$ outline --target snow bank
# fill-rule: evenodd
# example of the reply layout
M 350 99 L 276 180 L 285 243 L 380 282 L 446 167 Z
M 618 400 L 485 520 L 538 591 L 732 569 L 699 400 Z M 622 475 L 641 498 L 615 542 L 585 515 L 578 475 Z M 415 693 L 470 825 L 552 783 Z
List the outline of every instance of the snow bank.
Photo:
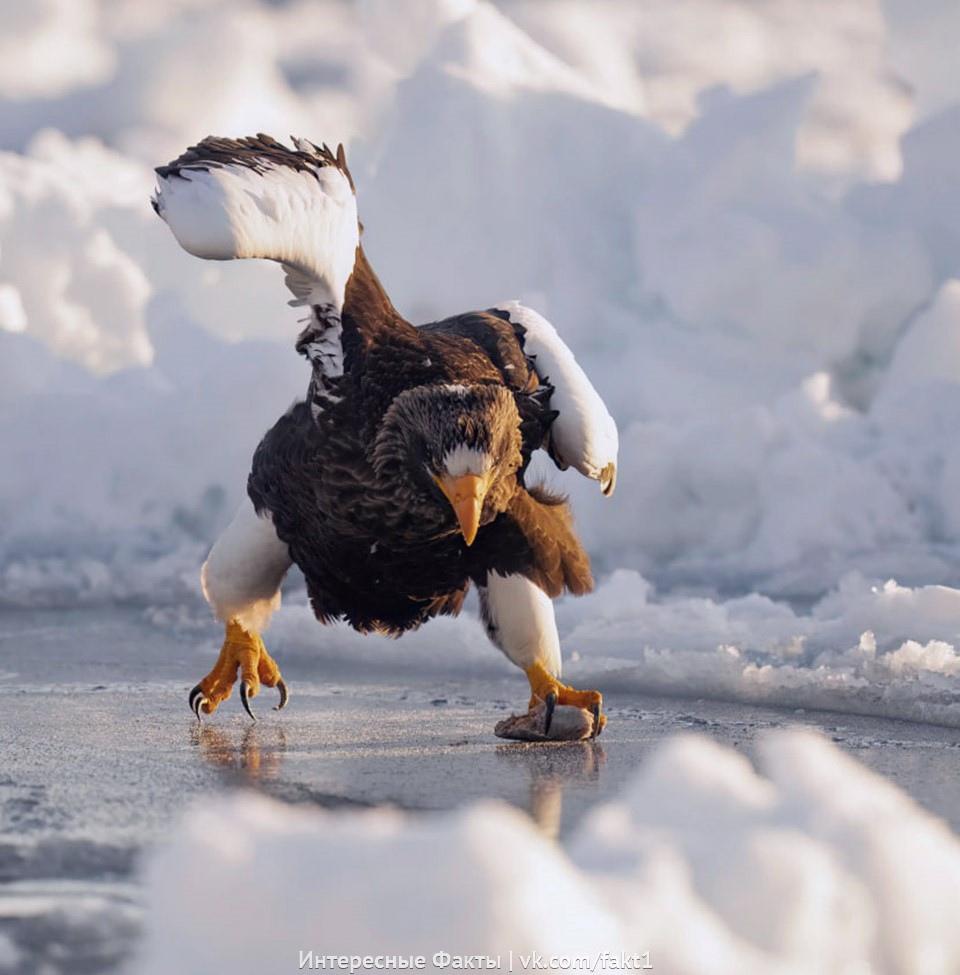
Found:
M 26 157 L 5 152 L 0 159 L 0 245 L 3 255 L 3 288 L 0 306 L 0 329 L 15 333 L 26 332 L 46 345 L 96 371 L 109 371 L 128 364 L 147 364 L 153 354 L 144 325 L 144 308 L 151 289 L 143 270 L 119 245 L 105 225 L 103 209 L 137 205 L 149 185 L 137 167 L 93 142 L 81 143 L 71 155 L 70 168 L 58 166 L 51 153 L 53 136 L 42 141 L 36 152 Z
M 514 970 L 521 970 L 520 956 L 607 958 L 648 953 L 654 972 L 703 973 L 944 972 L 960 967 L 955 905 L 960 892 L 960 843 L 945 825 L 917 807 L 910 798 L 810 731 L 774 733 L 759 744 L 759 773 L 744 756 L 699 737 L 679 737 L 659 745 L 618 799 L 594 810 L 572 838 L 567 853 L 544 839 L 525 816 L 498 804 L 480 803 L 457 812 L 414 818 L 387 811 L 342 815 L 293 809 L 252 795 L 218 800 L 195 808 L 148 869 L 148 933 L 138 972 L 169 973 L 296 971 L 303 953 L 425 955 L 429 969 L 434 953 L 500 955 L 504 971 L 513 950 Z
M 71 136 L 93 134 L 154 166 L 211 131 L 240 136 L 258 128 L 305 131 L 316 126 L 335 131 L 326 139 L 350 138 L 386 92 L 383 82 L 391 77 L 379 63 L 358 56 L 358 20 L 347 4 L 298 2 L 278 7 L 246 0 L 232 4 L 191 2 L 152 3 L 147 0 L 50 0 L 27 7 L 10 0 L 4 4 L 4 52 L 11 54 L 11 65 L 0 74 L 2 146 L 22 150 L 39 124 L 51 125 Z
M 95 0 L 38 0 L 28 5 L 8 1 L 2 5 L 4 30 L 0 38 L 0 91 L 4 99 L 55 98 L 75 88 L 102 82 L 108 78 L 114 66 L 114 54 L 98 23 L 98 12 Z
M 611 691 L 657 691 L 673 695 L 718 697 L 755 703 L 880 715 L 955 725 L 960 724 L 960 697 L 957 692 L 960 591 L 939 585 L 910 589 L 890 580 L 878 587 L 853 574 L 803 614 L 757 594 L 721 602 L 701 597 L 655 596 L 649 583 L 635 573 L 619 570 L 602 585 L 581 617 L 568 602 L 560 610 L 565 645 L 577 654 L 567 673 L 597 682 Z
M 888 23 L 883 7 L 872 0 L 855 0 L 841 4 L 823 0 L 807 3 L 779 0 L 762 4 L 713 2 L 709 0 L 659 0 L 609 4 L 599 16 L 593 5 L 567 0 L 546 5 L 533 0 L 506 0 L 501 7 L 550 49 L 576 67 L 597 86 L 605 103 L 649 119 L 676 135 L 700 114 L 700 95 L 721 84 L 739 93 L 750 93 L 800 75 L 815 78 L 815 92 L 797 132 L 797 158 L 806 168 L 835 175 L 853 173 L 871 178 L 896 178 L 900 168 L 898 141 L 911 120 L 912 102 L 889 65 L 888 45 L 900 38 Z M 916 46 L 904 44 L 900 60 L 913 78 L 913 69 L 927 77 L 938 69 L 909 58 Z M 935 31 L 929 25 L 923 35 L 925 52 L 928 56 Z M 916 29 L 912 18 L 902 17 L 904 32 Z M 935 62 L 946 75 L 948 57 L 942 56 Z M 941 26 L 950 26 L 946 9 L 940 17 Z
M 301 364 L 284 346 L 264 343 L 225 344 L 190 323 L 179 303 L 156 299 L 145 312 L 146 328 L 154 351 L 153 364 L 99 379 L 47 354 L 29 335 L 0 333 L 0 367 L 11 379 L 0 391 L 0 442 L 4 443 L 5 465 L 0 488 L 0 600 L 9 605 L 71 605 L 123 601 L 163 603 L 197 596 L 198 569 L 214 536 L 230 521 L 249 468 L 250 446 L 246 437 L 222 436 L 233 427 L 264 431 L 303 389 Z

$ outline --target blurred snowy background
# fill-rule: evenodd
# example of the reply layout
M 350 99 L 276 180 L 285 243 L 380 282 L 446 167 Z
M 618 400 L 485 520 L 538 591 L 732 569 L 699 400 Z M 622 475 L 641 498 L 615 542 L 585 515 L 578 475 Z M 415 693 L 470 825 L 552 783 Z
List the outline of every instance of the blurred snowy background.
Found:
M 0 599 L 5 606 L 72 606 L 121 602 L 201 611 L 196 569 L 242 495 L 250 454 L 267 426 L 305 387 L 308 369 L 291 348 L 298 326 L 275 266 L 203 263 L 183 254 L 149 207 L 153 168 L 207 134 L 294 133 L 348 147 L 371 259 L 400 310 L 417 322 L 518 297 L 548 316 L 567 338 L 618 418 L 622 439 L 620 487 L 611 503 L 574 476 L 547 475 L 571 495 L 601 583 L 595 596 L 561 605 L 561 623 L 574 668 L 619 671 L 604 684 L 888 713 L 960 723 L 955 683 L 960 666 L 960 354 L 960 6 L 949 0 L 636 0 L 620 2 L 432 0 L 268 3 L 197 0 L 5 0 L 0 24 Z M 296 591 L 275 625 L 277 647 L 415 661 L 429 639 L 460 644 L 464 666 L 506 668 L 469 620 L 408 637 L 401 648 L 317 631 Z

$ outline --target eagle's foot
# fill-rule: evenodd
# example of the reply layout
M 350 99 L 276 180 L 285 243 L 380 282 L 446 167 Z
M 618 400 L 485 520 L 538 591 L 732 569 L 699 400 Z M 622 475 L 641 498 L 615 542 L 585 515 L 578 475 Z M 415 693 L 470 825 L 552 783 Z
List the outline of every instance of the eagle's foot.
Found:
M 554 713 L 557 705 L 570 706 L 588 711 L 592 716 L 592 728 L 590 736 L 595 738 L 605 727 L 606 717 L 602 712 L 602 694 L 595 690 L 578 690 L 560 682 L 538 662 L 526 670 L 531 689 L 530 711 L 541 705 L 545 706 L 544 735 L 549 735 Z
M 221 702 L 229 698 L 239 673 L 241 681 L 240 692 L 241 702 L 251 719 L 256 720 L 249 702 L 259 691 L 261 684 L 279 689 L 280 700 L 275 709 L 280 710 L 287 704 L 288 692 L 278 666 L 268 652 L 259 634 L 247 631 L 235 619 L 227 623 L 224 641 L 214 668 L 190 691 L 189 704 L 199 720 L 202 714 L 212 714 Z

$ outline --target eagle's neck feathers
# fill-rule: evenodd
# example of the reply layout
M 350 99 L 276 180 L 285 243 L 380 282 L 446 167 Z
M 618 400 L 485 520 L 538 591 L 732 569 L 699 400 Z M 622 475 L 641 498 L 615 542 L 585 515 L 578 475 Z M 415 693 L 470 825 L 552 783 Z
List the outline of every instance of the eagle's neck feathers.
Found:
M 362 246 L 358 244 L 352 273 L 346 284 L 343 307 L 341 314 L 345 338 L 348 343 L 355 337 L 364 349 L 374 342 L 380 333 L 411 327 L 397 311 L 369 262 Z

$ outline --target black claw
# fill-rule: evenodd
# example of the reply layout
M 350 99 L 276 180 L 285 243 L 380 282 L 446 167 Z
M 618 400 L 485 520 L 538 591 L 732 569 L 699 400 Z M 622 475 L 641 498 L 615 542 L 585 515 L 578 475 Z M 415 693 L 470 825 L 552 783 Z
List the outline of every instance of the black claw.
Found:
M 546 695 L 545 701 L 544 736 L 548 736 L 551 728 L 554 711 L 557 701 L 557 696 L 556 692 L 552 691 Z
M 276 687 L 280 695 L 280 700 L 274 709 L 278 711 L 282 710 L 287 704 L 289 695 L 287 687 L 284 681 L 281 678 L 277 683 Z
M 601 717 L 601 706 L 599 701 L 592 706 L 593 724 L 591 738 L 596 738 L 600 734 L 601 728 L 600 715 Z
M 249 692 L 249 686 L 247 681 L 241 681 L 240 692 L 240 696 L 242 704 L 249 716 L 254 721 L 256 721 L 256 717 L 251 709 L 248 698 Z
M 199 723 L 202 720 L 201 715 L 201 707 L 207 700 L 204 695 L 200 684 L 197 684 L 191 691 L 189 697 L 189 705 L 195 714 Z

